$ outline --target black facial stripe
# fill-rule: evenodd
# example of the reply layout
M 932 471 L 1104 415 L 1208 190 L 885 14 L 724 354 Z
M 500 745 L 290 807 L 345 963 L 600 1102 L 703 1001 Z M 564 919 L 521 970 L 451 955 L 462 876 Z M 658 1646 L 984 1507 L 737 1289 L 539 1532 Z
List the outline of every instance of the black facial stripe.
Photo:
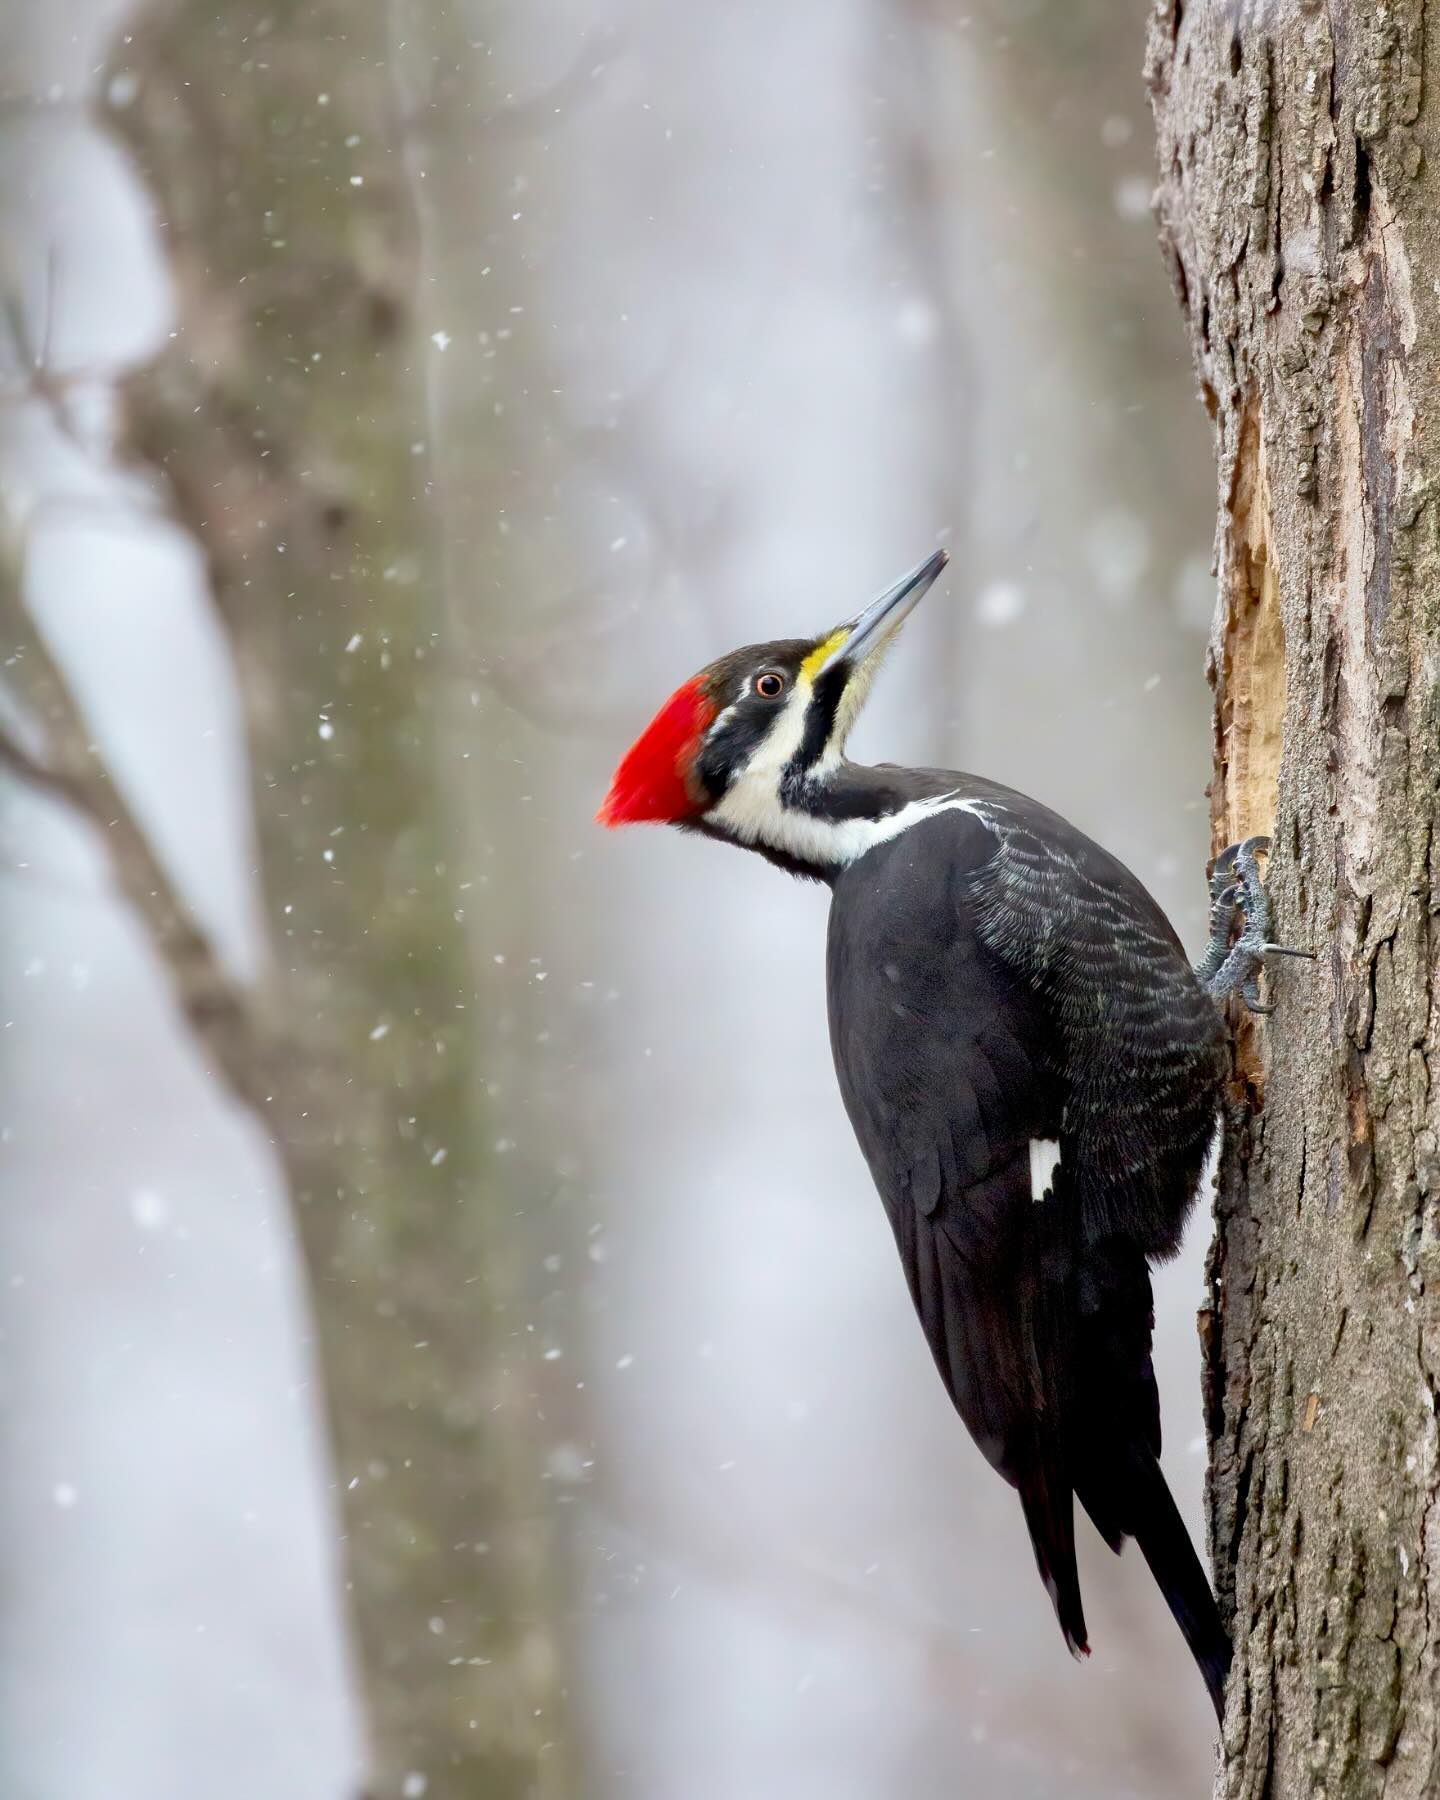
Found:
M 800 743 L 782 771 L 779 787 L 781 804 L 799 810 L 814 810 L 807 804 L 804 791 L 810 784 L 810 772 L 821 757 L 829 741 L 849 672 L 843 664 L 821 674 L 815 681 L 806 711 Z
M 763 732 L 763 726 L 754 709 L 741 702 L 717 727 L 713 727 L 703 744 L 695 765 L 695 771 L 707 793 L 714 799 L 722 797 L 735 773 L 749 757 Z
M 841 664 L 824 672 L 815 680 L 806 714 L 801 742 L 789 766 L 807 770 L 820 758 L 828 742 L 850 671 L 847 665 Z

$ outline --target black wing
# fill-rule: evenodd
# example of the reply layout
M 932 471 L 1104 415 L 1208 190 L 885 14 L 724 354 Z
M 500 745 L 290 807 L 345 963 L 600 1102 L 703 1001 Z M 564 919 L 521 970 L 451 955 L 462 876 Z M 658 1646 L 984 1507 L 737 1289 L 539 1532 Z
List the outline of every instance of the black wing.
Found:
M 1008 848 L 986 801 L 969 811 L 946 811 L 865 856 L 835 882 L 829 946 L 830 1029 L 843 1098 L 891 1221 L 912 1295 L 947 1391 L 987 1459 L 1019 1492 L 1040 1569 L 1070 1648 L 1085 1649 L 1085 1627 L 1075 1566 L 1072 1494 L 1077 1494 L 1112 1547 L 1137 1534 L 1216 1694 L 1229 1653 L 1208 1586 L 1159 1472 L 1159 1403 L 1150 1362 L 1151 1302 L 1146 1252 L 1172 1249 L 1203 1158 L 1214 1102 L 1202 1096 L 1200 1133 L 1177 1125 L 1180 1080 L 1164 1057 L 1135 1051 L 1139 1025 L 1116 1027 L 1114 1009 L 1132 999 L 1147 1019 L 1153 1009 L 1153 981 L 1134 971 L 1111 993 L 1106 958 L 1146 951 L 1182 992 L 1190 971 L 1154 902 L 1134 883 L 1153 921 L 1106 869 L 1109 859 L 1059 820 L 1050 828 Z M 1063 853 L 1047 872 L 1017 862 L 1048 839 Z M 1033 1196 L 1049 1144 L 1060 1147 L 1047 1198 Z M 1158 1147 L 1145 1142 L 1146 1089 Z
M 1064 1083 L 1063 1146 L 1089 1241 L 1120 1232 L 1151 1256 L 1164 1259 L 1177 1249 L 1212 1136 L 1225 1064 L 1224 1029 L 1217 1009 L 1199 985 L 1170 922 L 1145 888 L 1124 865 L 1050 810 L 1010 790 L 964 776 L 977 821 L 986 827 L 990 854 L 968 847 L 963 928 L 975 930 L 1000 963 L 1040 999 L 1046 1023 L 1046 1055 Z

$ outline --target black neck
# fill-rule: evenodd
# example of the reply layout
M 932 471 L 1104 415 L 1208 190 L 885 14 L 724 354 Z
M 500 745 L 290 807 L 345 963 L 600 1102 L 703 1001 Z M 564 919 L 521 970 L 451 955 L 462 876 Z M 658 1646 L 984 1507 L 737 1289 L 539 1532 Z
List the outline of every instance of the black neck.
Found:
M 907 769 L 892 765 L 869 766 L 843 761 L 823 771 L 789 769 L 782 775 L 777 798 L 782 813 L 839 827 L 858 820 L 884 821 L 912 802 L 945 792 L 950 784 L 940 772 Z M 798 878 L 831 883 L 847 864 L 849 858 L 827 858 L 808 847 L 804 850 L 763 839 L 754 842 L 738 837 L 724 821 L 702 814 L 686 823 L 686 828 L 754 851 L 766 860 Z
M 923 772 L 892 765 L 867 766 L 845 761 L 822 773 L 787 769 L 781 780 L 780 797 L 785 808 L 837 823 L 865 818 L 877 821 L 888 817 L 913 800 L 925 797 L 933 788 Z

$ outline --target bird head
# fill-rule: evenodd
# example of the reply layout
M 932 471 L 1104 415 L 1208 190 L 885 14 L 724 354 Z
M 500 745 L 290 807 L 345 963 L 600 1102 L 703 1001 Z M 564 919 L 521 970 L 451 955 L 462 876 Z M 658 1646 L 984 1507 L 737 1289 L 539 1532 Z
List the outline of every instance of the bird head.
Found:
M 607 827 L 652 820 L 705 830 L 749 844 L 774 843 L 776 823 L 843 765 L 844 745 L 884 654 L 906 617 L 938 577 L 948 558 L 939 550 L 848 621 L 815 638 L 787 639 L 744 647 L 718 659 L 675 690 L 619 763 L 596 819 Z

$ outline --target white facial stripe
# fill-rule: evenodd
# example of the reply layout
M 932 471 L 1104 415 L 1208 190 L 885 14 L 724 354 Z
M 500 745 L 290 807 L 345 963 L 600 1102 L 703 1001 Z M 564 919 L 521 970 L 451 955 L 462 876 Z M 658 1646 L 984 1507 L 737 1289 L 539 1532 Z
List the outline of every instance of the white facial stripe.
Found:
M 797 682 L 783 710 L 751 756 L 742 773 L 733 780 L 721 802 L 707 816 L 724 825 L 744 844 L 767 840 L 764 829 L 765 823 L 782 813 L 778 798 L 781 773 L 798 749 L 803 737 L 805 717 L 812 691 L 809 681 Z M 748 677 L 741 690 L 740 700 L 748 693 Z M 710 730 L 716 730 L 726 715 L 722 714 Z
M 1059 1141 L 1046 1139 L 1030 1139 L 1029 1144 L 1029 1157 L 1032 1200 L 1037 1202 L 1045 1200 L 1050 1194 L 1055 1175 L 1060 1165 L 1061 1155 Z

